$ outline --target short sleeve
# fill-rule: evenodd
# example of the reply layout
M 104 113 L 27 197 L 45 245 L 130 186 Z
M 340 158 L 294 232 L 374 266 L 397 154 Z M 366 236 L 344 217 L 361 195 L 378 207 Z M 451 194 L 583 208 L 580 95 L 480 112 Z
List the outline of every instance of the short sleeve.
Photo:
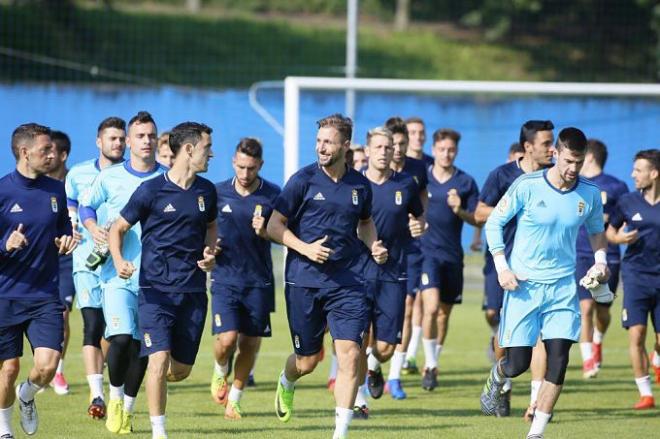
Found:
M 78 199 L 79 195 L 77 188 L 73 179 L 74 173 L 69 172 L 65 179 L 65 190 L 67 201 L 67 207 L 78 207 L 79 201 Z
M 593 195 L 593 207 L 590 212 L 588 217 L 585 222 L 585 227 L 588 233 L 588 234 L 592 235 L 604 232 L 603 207 L 601 196 L 599 191 Z
M 625 221 L 625 217 L 623 209 L 623 203 L 625 203 L 625 198 L 619 198 L 616 205 L 615 205 L 609 218 L 609 224 L 616 229 L 618 229 L 622 226 Z
M 479 198 L 479 192 L 478 187 L 474 179 L 470 177 L 468 191 L 465 198 L 465 209 L 469 212 L 475 212 L 476 208 Z
M 360 220 L 366 220 L 370 218 L 372 214 L 372 210 L 373 196 L 372 191 L 370 185 L 365 185 L 365 201 L 360 212 Z
M 281 213 L 284 217 L 289 218 L 294 217 L 303 202 L 306 189 L 306 185 L 302 178 L 297 175 L 293 175 L 289 180 L 274 202 L 274 209 Z
M 412 181 L 408 186 L 408 190 L 412 195 L 408 205 L 408 213 L 412 214 L 415 217 L 420 217 L 424 213 L 424 209 L 421 200 L 417 191 L 415 190 L 416 186 Z
M 488 176 L 482 188 L 481 192 L 478 200 L 491 207 L 494 207 L 498 202 L 502 196 L 500 189 L 498 173 L 494 169 Z
M 133 225 L 145 219 L 148 215 L 150 207 L 150 202 L 153 198 L 147 189 L 148 188 L 143 182 L 135 191 L 130 198 L 128 202 L 121 211 L 120 214 L 129 224 Z M 213 218 L 214 220 L 217 215 L 217 205 L 214 203 L 216 214 Z
M 216 220 L 218 215 L 218 205 L 217 207 L 218 196 L 217 192 L 214 186 L 211 185 L 210 189 L 207 191 L 208 193 L 210 204 L 209 214 L 209 218 L 208 223 L 210 223 Z

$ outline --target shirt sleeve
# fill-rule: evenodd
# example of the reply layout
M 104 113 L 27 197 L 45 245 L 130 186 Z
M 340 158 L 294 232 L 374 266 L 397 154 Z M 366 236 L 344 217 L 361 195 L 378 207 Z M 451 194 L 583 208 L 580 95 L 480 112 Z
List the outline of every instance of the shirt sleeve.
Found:
M 625 216 L 623 210 L 623 206 L 624 198 L 619 198 L 616 205 L 615 205 L 609 218 L 609 224 L 616 229 L 618 229 L 622 226 L 625 221 Z
M 372 211 L 373 195 L 370 184 L 364 186 L 365 188 L 365 201 L 360 213 L 360 220 L 366 220 L 372 217 Z
M 423 206 L 417 190 L 413 180 L 408 186 L 408 190 L 412 195 L 408 205 L 408 213 L 412 214 L 416 218 L 421 216 L 424 212 Z
M 593 195 L 593 207 L 590 212 L 585 222 L 585 227 L 588 233 L 588 234 L 592 235 L 604 232 L 603 207 L 602 201 L 599 190 Z
M 500 199 L 502 195 L 499 189 L 499 180 L 498 175 L 496 171 L 492 171 L 488 176 L 482 188 L 481 192 L 478 200 L 489 206 L 493 207 L 497 204 Z
M 120 212 L 121 217 L 125 219 L 131 226 L 145 219 L 149 213 L 150 201 L 153 198 L 145 188 L 147 187 L 142 183 L 131 196 L 127 204 L 122 209 Z M 215 206 L 216 214 L 213 218 L 214 221 L 217 216 L 217 206 Z
M 485 232 L 489 250 L 493 255 L 499 252 L 504 251 L 505 247 L 503 232 L 504 226 L 523 208 L 525 199 L 525 185 L 521 183 L 521 179 L 517 179 L 514 183 L 499 201 L 489 216 L 485 226 Z
M 479 199 L 479 192 L 478 187 L 474 179 L 470 178 L 470 184 L 466 195 L 464 205 L 465 203 L 465 208 L 468 212 L 473 213 L 476 209 L 477 204 Z
M 95 178 L 89 191 L 79 200 L 80 204 L 80 209 L 79 214 L 81 223 L 90 218 L 96 219 L 96 211 L 107 199 L 107 193 L 105 189 L 103 174 L 101 173 Z
M 306 188 L 304 182 L 299 176 L 295 175 L 290 178 L 284 188 L 274 201 L 274 208 L 286 218 L 290 218 L 294 216 L 304 201 L 305 190 Z
M 73 175 L 70 171 L 65 178 L 65 190 L 67 201 L 67 207 L 73 207 L 77 208 L 79 204 L 78 197 L 79 196 L 77 188 L 73 181 Z
M 217 220 L 218 214 L 218 195 L 216 189 L 212 185 L 209 191 L 209 200 L 211 205 L 210 207 L 208 224 L 216 220 Z
M 72 236 L 72 227 L 71 220 L 68 213 L 67 204 L 67 200 L 66 195 L 63 190 L 57 197 L 58 208 L 57 227 L 58 233 L 58 237 L 64 235 Z

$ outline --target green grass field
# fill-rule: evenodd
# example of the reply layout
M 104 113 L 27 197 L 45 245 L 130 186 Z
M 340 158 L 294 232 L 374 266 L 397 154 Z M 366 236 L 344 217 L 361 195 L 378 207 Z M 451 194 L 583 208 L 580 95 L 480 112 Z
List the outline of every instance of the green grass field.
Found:
M 352 438 L 415 438 L 438 437 L 463 438 L 501 438 L 524 437 L 529 429 L 521 417 L 529 399 L 529 375 L 525 374 L 514 382 L 512 405 L 513 416 L 507 420 L 481 416 L 478 398 L 489 367 L 485 353 L 488 331 L 481 310 L 482 291 L 478 258 L 472 257 L 466 267 L 466 291 L 463 304 L 455 309 L 447 342 L 440 360 L 440 387 L 431 393 L 421 390 L 419 376 L 404 377 L 404 384 L 409 396 L 404 401 L 394 401 L 387 395 L 376 401 L 370 400 L 371 418 L 366 421 L 354 421 L 351 426 Z M 209 382 L 212 370 L 212 339 L 208 325 L 193 373 L 186 381 L 169 386 L 168 431 L 171 438 L 212 438 L 233 435 L 249 438 L 285 437 L 330 437 L 334 427 L 334 404 L 332 396 L 325 388 L 329 361 L 324 361 L 312 375 L 302 379 L 297 386 L 294 416 L 288 424 L 281 424 L 274 415 L 273 400 L 276 379 L 286 357 L 291 350 L 281 289 L 278 293 L 278 309 L 273 318 L 273 338 L 264 342 L 258 361 L 256 375 L 257 387 L 244 392 L 243 407 L 246 415 L 241 421 L 225 421 L 222 408 L 211 401 Z M 598 378 L 588 381 L 582 380 L 579 348 L 574 346 L 565 388 L 546 438 L 656 438 L 660 429 L 660 409 L 640 413 L 630 409 L 638 397 L 628 359 L 626 334 L 618 322 L 622 301 L 618 298 L 613 308 L 613 324 L 605 340 L 604 359 L 605 365 Z M 102 422 L 87 418 L 88 388 L 84 377 L 80 350 L 82 325 L 79 311 L 72 315 L 72 338 L 66 362 L 65 374 L 71 386 L 69 396 L 58 396 L 50 389 L 36 397 L 41 422 L 37 438 L 95 438 L 112 437 Z M 151 434 L 145 396 L 142 392 L 138 398 L 134 438 L 150 438 Z M 24 379 L 32 360 L 29 353 L 24 359 L 20 377 Z M 18 437 L 23 437 L 15 409 L 13 423 Z M 654 385 L 655 393 L 660 394 L 660 386 Z

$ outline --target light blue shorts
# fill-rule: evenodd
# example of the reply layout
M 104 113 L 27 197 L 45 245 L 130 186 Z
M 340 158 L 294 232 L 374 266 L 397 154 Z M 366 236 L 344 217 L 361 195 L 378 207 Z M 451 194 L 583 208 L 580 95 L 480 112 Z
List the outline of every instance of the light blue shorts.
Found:
M 140 340 L 137 309 L 138 305 L 138 292 L 133 290 L 130 285 L 122 285 L 121 281 L 112 280 L 111 282 L 104 284 L 103 307 L 104 316 L 106 323 L 105 339 L 113 336 L 123 334 L 131 335 L 135 340 Z
M 499 330 L 499 346 L 506 347 L 535 346 L 540 335 L 543 340 L 552 339 L 565 339 L 578 341 L 581 327 L 580 311 L 575 279 L 572 275 L 557 280 L 550 284 L 527 281 L 519 281 L 519 288 L 514 291 L 505 291 Z
M 75 297 L 77 308 L 102 308 L 103 298 L 103 291 L 99 277 L 96 273 L 86 271 L 74 272 L 73 275 L 74 287 L 76 292 Z

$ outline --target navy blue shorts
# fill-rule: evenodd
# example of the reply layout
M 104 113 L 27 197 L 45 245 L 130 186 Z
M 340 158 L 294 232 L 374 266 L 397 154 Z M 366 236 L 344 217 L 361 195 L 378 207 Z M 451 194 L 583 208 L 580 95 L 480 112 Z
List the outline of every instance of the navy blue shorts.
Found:
M 458 304 L 462 303 L 463 280 L 463 264 L 456 264 L 438 260 L 432 256 L 426 255 L 423 260 L 421 280 L 421 289 L 438 288 L 440 292 L 440 299 L 442 303 L 451 304 Z
M 580 301 L 585 300 L 594 300 L 590 292 L 579 284 L 579 281 L 586 275 L 588 270 L 594 265 L 593 258 L 580 258 L 578 257 L 576 261 L 576 271 L 575 275 L 577 286 L 578 297 Z M 620 264 L 607 265 L 611 273 L 608 283 L 610 290 L 614 293 L 616 293 L 619 281 Z M 609 307 L 613 304 L 611 303 L 599 303 L 598 305 Z
M 406 284 L 406 293 L 412 297 L 415 297 L 420 290 L 421 272 L 422 272 L 423 254 L 420 252 L 413 252 L 406 255 L 407 273 L 408 278 Z
M 29 301 L 5 299 L 0 299 L 0 361 L 21 357 L 23 353 L 23 334 L 25 334 L 33 350 L 37 348 L 49 348 L 61 352 L 62 348 L 64 327 L 63 316 L 64 307 L 59 299 L 40 301 Z
M 325 329 L 327 324 L 333 340 L 351 340 L 361 345 L 366 331 L 370 322 L 370 309 L 366 293 L 365 286 L 361 285 L 330 288 L 316 288 L 298 287 L 286 284 L 285 295 L 289 327 L 295 353 L 299 355 L 309 356 L 318 353 L 322 348 Z
M 499 311 L 502 307 L 504 295 L 504 291 L 499 283 L 497 272 L 494 270 L 484 273 L 484 299 L 483 310 L 494 310 Z
M 622 272 L 624 291 L 622 315 L 622 326 L 627 329 L 632 326 L 639 325 L 647 326 L 649 314 L 656 333 L 660 333 L 660 280 L 657 274 L 655 275 L 631 272 L 624 269 Z
M 373 325 L 374 338 L 379 341 L 383 341 L 392 344 L 399 344 L 401 340 L 405 309 L 406 287 L 406 281 L 393 282 L 389 281 L 372 280 L 367 282 L 367 290 L 369 299 L 372 303 L 372 315 L 371 322 Z
M 59 273 L 59 298 L 69 311 L 72 309 L 73 303 L 75 296 L 75 289 L 73 277 L 73 255 L 60 256 L 59 262 L 60 266 Z
M 138 318 L 141 341 L 141 356 L 145 356 L 162 351 L 170 351 L 172 358 L 181 363 L 193 366 L 197 355 L 203 332 L 208 305 L 208 299 L 206 293 L 165 293 L 151 288 L 140 289 L 138 300 Z
M 256 337 L 271 337 L 271 330 L 270 314 L 272 307 L 271 298 L 273 294 L 273 288 L 247 287 L 241 287 L 214 283 L 211 291 L 212 307 L 212 334 L 217 334 L 230 331 L 236 331 L 247 336 Z

